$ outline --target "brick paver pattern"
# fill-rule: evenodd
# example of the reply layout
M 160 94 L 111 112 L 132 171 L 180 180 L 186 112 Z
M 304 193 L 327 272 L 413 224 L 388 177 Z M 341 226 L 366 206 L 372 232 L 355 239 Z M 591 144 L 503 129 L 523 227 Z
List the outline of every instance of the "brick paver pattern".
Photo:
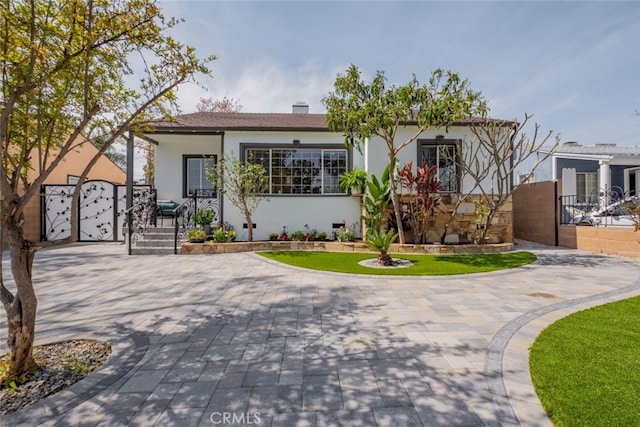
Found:
M 407 426 L 550 425 L 534 393 L 528 374 L 527 349 L 539 331 L 555 319 L 582 308 L 639 294 L 637 262 L 558 248 L 533 248 L 540 260 L 534 264 L 505 272 L 443 277 L 390 277 L 336 274 L 300 269 L 278 264 L 251 253 L 198 256 L 126 256 L 124 246 L 117 244 L 79 244 L 40 252 L 33 268 L 39 302 L 37 329 L 38 343 L 85 337 L 108 340 L 115 352 L 107 365 L 67 391 L 0 419 L 0 424 L 188 426 L 234 425 L 279 426 Z M 6 320 L 0 318 L 0 339 L 5 346 Z

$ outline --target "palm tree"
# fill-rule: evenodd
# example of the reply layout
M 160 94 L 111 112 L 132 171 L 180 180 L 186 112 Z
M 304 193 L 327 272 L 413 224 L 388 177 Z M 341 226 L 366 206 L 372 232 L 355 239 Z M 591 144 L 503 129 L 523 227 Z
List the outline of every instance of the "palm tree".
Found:
M 380 253 L 377 259 L 378 264 L 384 266 L 389 266 L 393 265 L 393 261 L 391 257 L 387 252 L 391 244 L 395 242 L 399 235 L 393 231 L 395 230 L 390 230 L 386 233 L 379 230 L 373 230 L 368 233 L 366 243 L 370 248 L 379 252 Z

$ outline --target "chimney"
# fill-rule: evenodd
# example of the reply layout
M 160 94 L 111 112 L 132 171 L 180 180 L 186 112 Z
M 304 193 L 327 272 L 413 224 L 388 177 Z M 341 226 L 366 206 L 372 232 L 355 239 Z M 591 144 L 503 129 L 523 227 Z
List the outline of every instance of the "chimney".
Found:
M 292 113 L 295 114 L 308 114 L 309 112 L 309 106 L 306 102 L 300 101 L 295 103 L 294 103 L 292 107 Z

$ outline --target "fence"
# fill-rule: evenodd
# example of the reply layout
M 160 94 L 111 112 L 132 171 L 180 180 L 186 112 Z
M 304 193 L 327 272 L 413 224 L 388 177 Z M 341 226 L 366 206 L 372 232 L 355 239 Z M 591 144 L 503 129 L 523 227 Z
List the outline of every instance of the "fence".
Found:
M 82 183 L 77 214 L 78 237 L 79 241 L 122 241 L 124 237 L 123 233 L 124 225 L 124 214 L 126 203 L 126 186 L 100 180 L 93 180 Z M 41 191 L 41 239 L 50 241 L 65 239 L 71 235 L 71 220 L 72 216 L 71 207 L 75 185 L 43 185 Z M 155 190 L 148 185 L 137 185 L 133 187 L 135 193 L 151 193 L 155 194 Z

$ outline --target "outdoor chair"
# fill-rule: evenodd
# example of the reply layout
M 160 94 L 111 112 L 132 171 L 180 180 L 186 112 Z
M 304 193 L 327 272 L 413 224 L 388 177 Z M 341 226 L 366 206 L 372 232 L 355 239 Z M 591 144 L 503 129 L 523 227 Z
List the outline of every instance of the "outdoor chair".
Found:
M 174 202 L 170 200 L 159 200 L 157 203 L 157 213 L 161 220 L 161 226 L 164 226 L 164 218 L 171 218 L 171 225 L 173 225 L 174 217 L 174 210 L 178 205 Z

